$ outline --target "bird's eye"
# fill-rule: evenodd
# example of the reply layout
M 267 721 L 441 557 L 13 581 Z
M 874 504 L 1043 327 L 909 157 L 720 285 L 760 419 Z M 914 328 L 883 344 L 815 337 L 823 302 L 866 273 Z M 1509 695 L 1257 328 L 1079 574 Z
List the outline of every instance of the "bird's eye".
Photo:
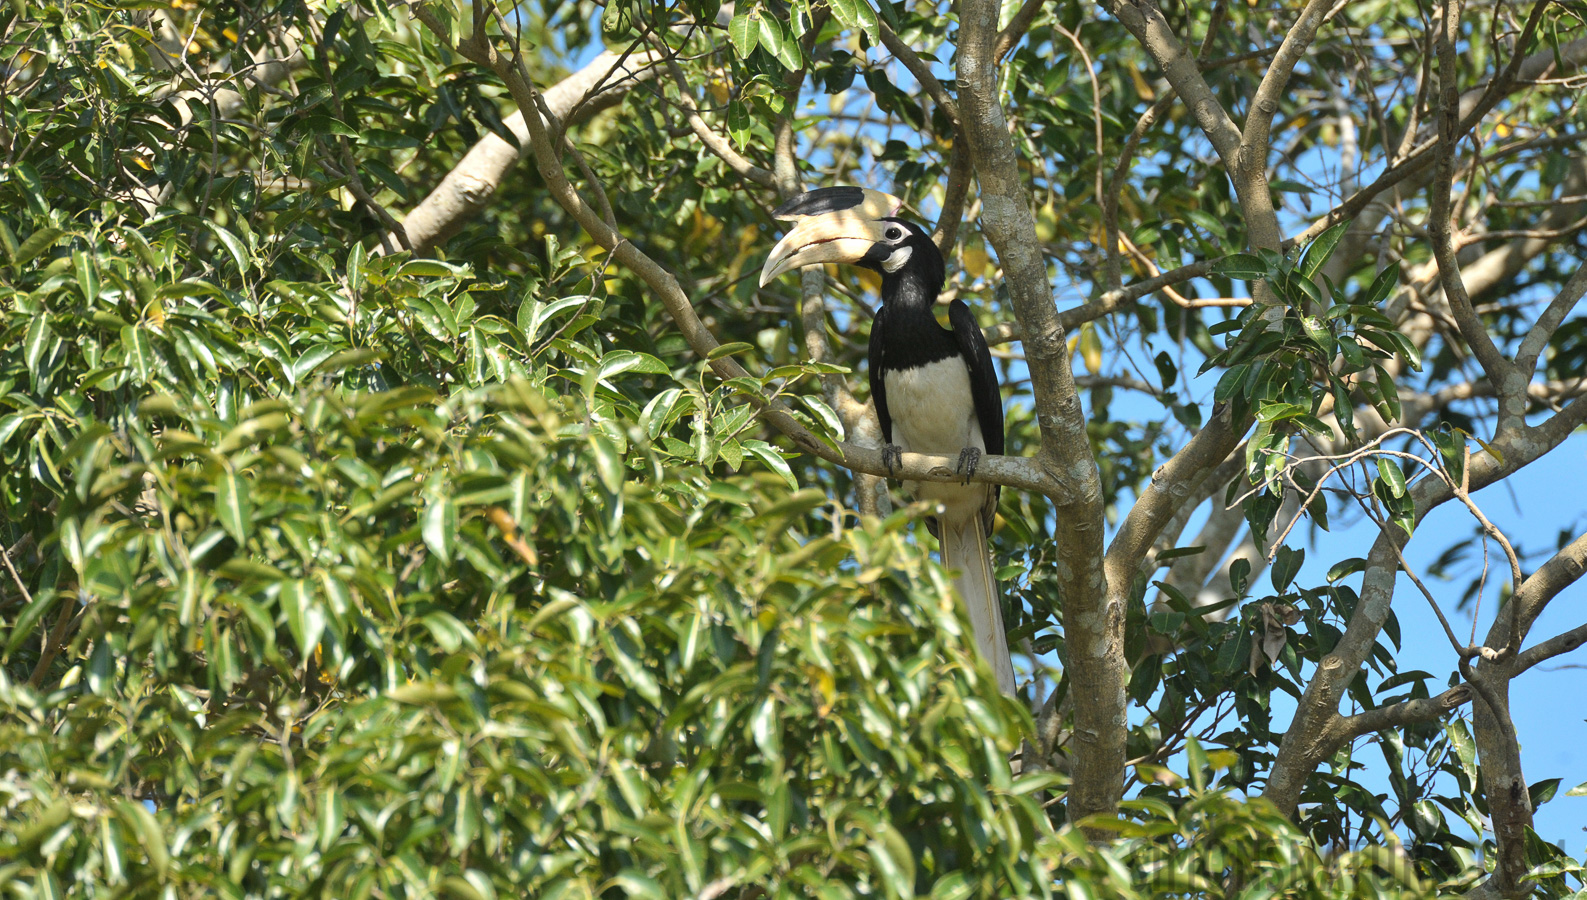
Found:
M 903 237 L 903 233 L 901 229 L 896 227 L 890 227 L 885 231 L 884 235 L 887 240 L 892 241 L 898 240 Z

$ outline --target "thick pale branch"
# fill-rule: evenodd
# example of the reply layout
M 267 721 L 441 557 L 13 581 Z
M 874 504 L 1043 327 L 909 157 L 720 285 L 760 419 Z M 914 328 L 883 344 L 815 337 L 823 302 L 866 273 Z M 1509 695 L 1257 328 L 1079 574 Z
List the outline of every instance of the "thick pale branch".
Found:
M 1120 578 L 1127 585 L 1165 525 L 1194 495 L 1202 481 L 1223 464 L 1241 440 L 1245 427 L 1233 425 L 1228 407 L 1223 407 L 1183 448 L 1155 471 L 1118 530 L 1106 553 L 1106 570 L 1110 585 Z
M 1203 76 L 1195 58 L 1183 46 L 1153 0 L 1111 0 L 1104 5 L 1141 43 L 1156 62 L 1175 91 L 1188 107 L 1198 125 L 1207 136 L 1227 169 L 1232 172 L 1238 170 L 1241 135 L 1237 126 L 1216 98 Z
M 1587 266 L 1580 267 L 1558 293 L 1525 336 L 1516 355 L 1515 363 L 1523 378 L 1529 379 L 1535 370 L 1537 361 L 1547 343 L 1564 319 L 1580 300 L 1587 289 Z
M 1480 772 L 1485 785 L 1489 808 L 1489 821 L 1497 846 L 1493 870 L 1487 882 L 1496 886 L 1501 896 L 1520 897 L 1527 893 L 1522 886 L 1523 876 L 1529 867 L 1526 861 L 1527 833 L 1533 825 L 1533 810 L 1521 760 L 1519 743 L 1509 709 L 1509 689 L 1514 670 L 1513 659 L 1493 665 L 1483 664 L 1475 674 L 1469 665 L 1461 666 L 1467 678 L 1477 677 L 1472 686 L 1477 689 L 1480 700 L 1473 708 L 1473 733 L 1477 747 Z
M 1460 39 L 1461 4 L 1456 0 L 1445 0 L 1435 25 L 1439 29 L 1438 46 L 1439 70 L 1438 138 L 1435 150 L 1435 165 L 1428 225 L 1442 286 L 1455 322 L 1472 353 L 1500 392 L 1502 417 L 1516 418 L 1524 414 L 1523 380 L 1511 377 L 1515 368 L 1499 351 L 1473 307 L 1461 277 L 1452 234 L 1454 210 L 1451 197 L 1455 174 L 1455 152 L 1460 137 L 1457 44 Z
M 1333 0 L 1309 0 L 1287 34 L 1252 98 L 1241 139 L 1242 169 L 1249 171 L 1264 171 L 1271 132 L 1271 125 L 1295 68 L 1304 56 Z
M 1583 534 L 1561 549 L 1523 581 L 1508 602 L 1516 605 L 1517 622 L 1522 633 L 1519 637 L 1524 638 L 1532 625 L 1554 597 L 1587 573 L 1587 534 Z M 1513 640 L 1509 634 L 1500 634 L 1501 644 L 1489 644 L 1493 646 L 1508 645 Z
M 1587 643 L 1587 623 L 1528 648 L 1518 655 L 1514 664 L 1516 674 L 1526 671 L 1543 662 L 1576 649 Z
M 502 122 L 515 136 L 518 147 L 494 133 L 484 136 L 403 221 L 404 226 L 415 253 L 427 253 L 456 233 L 467 221 L 485 207 L 530 142 L 531 134 L 521 108 Z M 650 54 L 636 54 L 625 59 L 619 54 L 604 51 L 589 63 L 543 93 L 546 106 L 566 123 L 570 114 L 577 118 L 588 117 L 620 101 L 641 80 L 655 76 Z
M 879 33 L 884 47 L 898 59 L 918 82 L 923 86 L 951 120 L 957 123 L 959 117 L 957 101 L 948 93 L 946 88 L 930 69 L 930 65 L 920 58 L 911 47 L 900 39 L 885 22 L 879 22 Z
M 1052 295 L 1046 263 L 1035 234 L 1035 221 L 999 95 L 995 53 L 999 7 L 997 0 L 963 0 L 958 65 L 961 139 L 968 142 L 981 190 L 981 227 L 997 252 L 1023 336 L 1041 442 L 1037 460 L 1042 469 L 1051 474 L 1060 489 L 1049 494 L 1057 509 L 1057 538 L 1067 564 L 1057 572 L 1064 610 L 1071 690 L 1076 698 L 1073 785 L 1068 796 L 1070 818 L 1114 811 L 1122 793 L 1125 756 L 1124 692 L 1128 671 L 1123 654 L 1124 605 L 1122 591 L 1116 598 L 1104 581 L 1101 565 L 1103 532 L 1100 476 L 1086 436 L 1086 421 L 1073 378 L 1065 336 Z
M 1338 719 L 1328 730 L 1325 738 L 1328 754 L 1349 740 L 1363 735 L 1413 724 L 1440 721 L 1453 710 L 1471 701 L 1473 693 L 1469 685 L 1461 684 L 1448 689 L 1434 697 L 1408 700 Z

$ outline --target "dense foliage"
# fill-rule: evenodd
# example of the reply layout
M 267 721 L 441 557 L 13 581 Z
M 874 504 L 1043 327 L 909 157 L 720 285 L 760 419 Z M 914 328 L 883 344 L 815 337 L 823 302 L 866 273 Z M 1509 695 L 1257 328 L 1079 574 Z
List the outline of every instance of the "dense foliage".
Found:
M 1383 728 L 1393 796 L 1369 791 L 1348 741 L 1307 777 L 1295 818 L 1258 797 L 1285 735 L 1269 713 L 1275 690 L 1300 697 L 1363 601 L 1343 579 L 1366 564 L 1344 559 L 1323 585 L 1297 583 L 1303 552 L 1280 549 L 1266 590 L 1238 560 L 1195 581 L 1143 571 L 1127 590 L 1130 789 L 1117 814 L 1071 823 L 1062 764 L 1011 774 L 1009 756 L 1036 739 L 1045 678 L 1006 698 L 977 658 L 914 510 L 859 516 L 852 473 L 800 452 L 756 413 L 774 398 L 829 447 L 857 430 L 832 386 L 859 369 L 873 278 L 847 279 L 825 359 L 801 335 L 796 302 L 755 286 L 772 200 L 679 123 L 680 87 L 741 152 L 766 165 L 795 108 L 811 180 L 869 181 L 885 165 L 918 208 L 941 208 L 956 124 L 878 51 L 879 28 L 947 58 L 955 21 L 936 6 L 855 2 L 745 6 L 551 3 L 504 9 L 536 82 L 551 84 L 592 39 L 638 51 L 670 40 L 683 82 L 648 80 L 578 127 L 566 169 L 603 186 L 601 213 L 681 280 L 722 347 L 698 353 L 649 284 L 596 244 L 527 165 L 501 184 L 488 210 L 416 253 L 395 225 L 479 141 L 510 132 L 501 75 L 471 64 L 403 9 L 324 5 L 18 3 L 0 15 L 6 83 L 0 106 L 0 713 L 0 886 L 14 896 L 673 897 L 1417 896 L 1475 885 L 1494 861 L 1473 730 L 1460 717 Z M 1423 425 L 1401 406 L 1459 379 L 1459 341 L 1431 341 L 1392 302 L 1398 269 L 1357 260 L 1324 270 L 1349 239 L 1341 225 L 1285 252 L 1249 252 L 1225 179 L 1188 175 L 1206 151 L 1175 112 L 1123 194 L 1142 273 L 1205 260 L 1203 288 L 1226 297 L 1245 282 L 1269 284 L 1282 315 L 1138 303 L 1078 327 L 1103 504 L 1115 523 L 1177 443 L 1227 409 L 1257 423 L 1220 485 L 1254 493 L 1234 507 L 1264 547 L 1313 483 L 1283 463 L 1297 441 L 1399 421 Z M 1086 24 L 1091 54 L 1111 60 L 1102 110 L 1057 18 L 1042 17 L 1010 54 L 1005 87 L 1036 197 L 1037 232 L 1060 283 L 1086 283 L 1103 266 L 1092 124 L 1116 147 L 1160 91 L 1137 74 L 1146 57 L 1112 19 Z M 1009 584 L 1011 638 L 1068 665 L 1052 498 L 1005 489 L 999 552 Z M 1358 711 L 1384 709 L 1443 689 L 1431 673 L 1398 671 L 1393 612 L 1366 676 L 1348 685 Z M 963 228 L 951 289 L 978 297 L 989 326 L 1010 315 L 985 238 Z M 1375 511 L 1409 531 L 1418 516 L 1403 470 L 1373 458 Z M 1145 347 L 1155 363 L 1154 416 L 1143 422 L 1113 391 L 1140 386 L 1107 368 Z M 1012 456 L 1041 440 L 1021 360 L 1007 357 Z M 1458 475 L 1481 410 L 1445 412 L 1429 465 Z M 1573 862 L 1531 834 L 1526 856 L 1552 897 L 1581 887 Z M 1572 178 L 1559 140 L 1536 150 L 1539 198 Z M 1557 380 L 1587 351 L 1571 318 L 1546 362 Z M 1541 254 L 1524 279 L 1541 287 L 1570 276 L 1560 256 Z M 1496 330 L 1526 333 L 1517 306 L 1495 310 Z M 1234 65 L 1224 89 L 1238 94 L 1257 70 Z M 1209 392 L 1189 383 L 1202 365 L 1223 370 Z M 463 32 L 467 8 L 426 10 Z M 723 380 L 711 365 L 731 356 L 749 373 Z M 1173 533 L 1152 565 L 1183 564 Z M 1399 62 L 1360 59 L 1369 81 Z M 1324 495 L 1300 503 L 1326 528 Z M 1258 7 L 1216 13 L 1259 22 Z

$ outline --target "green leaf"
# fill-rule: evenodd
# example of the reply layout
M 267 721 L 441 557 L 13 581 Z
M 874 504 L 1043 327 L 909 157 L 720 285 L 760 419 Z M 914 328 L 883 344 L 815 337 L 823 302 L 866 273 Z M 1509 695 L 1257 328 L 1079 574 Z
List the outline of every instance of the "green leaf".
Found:
M 762 441 L 756 440 L 742 441 L 743 447 L 760 459 L 770 468 L 783 478 L 790 489 L 798 489 L 798 482 L 786 460 L 776 448 Z
M 398 269 L 396 275 L 406 277 L 453 277 L 465 275 L 467 271 L 466 267 L 453 265 L 431 259 L 417 259 L 404 262 Z
M 1382 366 L 1374 366 L 1379 391 L 1382 401 L 1380 411 L 1388 422 L 1399 421 L 1404 413 L 1396 385 L 1392 377 Z
M 718 346 L 708 353 L 706 361 L 714 361 L 729 356 L 756 350 L 754 346 L 745 342 L 730 342 Z
M 1332 584 L 1352 574 L 1363 571 L 1367 564 L 1365 558 L 1355 557 L 1336 562 L 1329 570 L 1326 576 L 1327 583 Z
M 325 612 L 318 602 L 311 580 L 297 579 L 284 584 L 280 595 L 282 608 L 290 632 L 304 660 L 309 658 L 321 641 L 326 623 Z
M 1206 787 L 1205 771 L 1208 767 L 1208 758 L 1200 743 L 1194 735 L 1189 735 L 1185 746 L 1188 780 L 1195 791 L 1202 791 Z
M 1332 255 L 1338 244 L 1350 226 L 1351 221 L 1341 221 L 1327 229 L 1308 245 L 1300 265 L 1301 274 L 1308 280 L 1313 279 Z
M 1445 727 L 1445 732 L 1460 764 L 1471 785 L 1475 785 L 1477 776 L 1475 741 L 1469 731 L 1464 719 L 1457 717 L 1450 720 Z
M 1391 266 L 1379 272 L 1370 285 L 1352 302 L 1361 305 L 1376 307 L 1386 300 L 1398 282 L 1399 271 L 1397 267 Z
M 1296 404 L 1273 402 L 1265 402 L 1260 405 L 1255 418 L 1260 422 L 1273 422 L 1308 414 L 1308 408 Z
M 1227 229 L 1224 223 L 1210 213 L 1200 208 L 1192 208 L 1186 211 L 1186 217 L 1205 230 L 1215 238 L 1221 241 L 1227 240 Z
M 444 563 L 451 561 L 456 541 L 458 521 L 455 504 L 450 496 L 432 496 L 423 516 L 421 527 L 421 536 L 427 547 Z
M 1237 253 L 1219 259 L 1214 266 L 1214 271 L 1238 279 L 1248 281 L 1257 281 L 1268 277 L 1270 273 L 1269 267 L 1261 257 L 1247 253 Z
M 758 45 L 760 32 L 757 11 L 736 14 L 728 25 L 729 38 L 739 59 L 746 59 L 752 54 Z
M 1270 572 L 1270 579 L 1275 591 L 1282 594 L 1287 590 L 1304 561 L 1305 553 L 1303 549 L 1296 549 L 1285 546 L 1278 549 Z
M 240 275 L 247 275 L 250 270 L 249 261 L 250 255 L 246 247 L 240 239 L 226 229 L 207 219 L 201 221 L 215 236 L 225 248 L 231 257 L 237 270 Z
M 795 71 L 802 66 L 802 54 L 798 44 L 786 31 L 782 23 L 777 19 L 763 11 L 758 17 L 761 46 L 769 52 L 786 70 Z
M 1232 589 L 1238 594 L 1243 594 L 1248 583 L 1251 570 L 1251 562 L 1248 558 L 1242 557 L 1231 561 L 1229 568 L 1229 581 Z
M 841 25 L 847 29 L 863 31 L 872 42 L 879 42 L 879 25 L 875 11 L 866 0 L 828 0 L 828 4 Z
M 1554 797 L 1562 780 L 1556 777 L 1539 781 L 1529 786 L 1529 794 L 1532 806 L 1534 810 Z
M 157 876 L 163 879 L 168 871 L 170 863 L 169 851 L 162 831 L 153 814 L 142 803 L 128 800 L 117 801 L 115 808 L 119 818 L 128 825 L 136 837 Z
M 129 359 L 137 373 L 140 382 L 147 384 L 154 379 L 156 363 L 155 353 L 148 334 L 145 329 L 137 326 L 125 326 L 121 332 L 121 338 Z
M 1406 480 L 1402 469 L 1388 457 L 1379 456 L 1376 461 L 1380 477 L 1393 497 L 1403 497 L 1406 492 Z
M 900 833 L 885 821 L 878 820 L 874 826 L 871 841 L 867 844 L 866 849 L 881 876 L 883 888 L 890 900 L 901 900 L 914 897 L 915 861 L 913 853 Z
M 1365 367 L 1366 363 L 1364 354 L 1360 345 L 1353 336 L 1344 336 L 1339 339 L 1339 349 L 1351 371 L 1356 371 Z
M 816 417 L 825 428 L 827 432 L 838 440 L 844 440 L 845 430 L 839 417 L 822 398 L 812 395 L 801 395 L 799 399 Z
M 645 374 L 667 374 L 670 370 L 661 360 L 650 354 L 618 349 L 608 354 L 602 358 L 597 377 L 602 381 L 626 372 L 635 371 Z
M 1445 469 L 1455 484 L 1463 484 L 1465 468 L 1465 432 L 1442 422 L 1437 429 L 1428 432 L 1430 438 L 1438 450 Z
M 1354 422 L 1353 403 L 1348 390 L 1341 379 L 1336 376 L 1330 376 L 1331 391 L 1335 401 L 1335 417 L 1345 438 L 1353 443 L 1357 438 L 1357 430 Z
M 249 488 L 242 476 L 230 469 L 221 472 L 215 484 L 215 514 L 217 520 L 239 545 L 245 544 L 250 529 L 252 512 L 249 497 Z
M 624 467 L 619 453 L 616 447 L 604 434 L 592 433 L 589 438 L 595 460 L 597 473 L 608 492 L 615 495 L 620 493 L 624 476 Z
M 334 783 L 320 795 L 317 819 L 318 837 L 318 848 L 323 854 L 340 836 L 345 824 L 345 814 L 341 790 Z
M 72 250 L 73 267 L 79 287 L 85 300 L 91 304 L 99 297 L 100 289 L 100 281 L 92 257 L 80 250 Z
M 6 660 L 25 641 L 36 636 L 36 626 L 63 596 L 53 588 L 41 589 L 35 586 L 32 599 L 13 619 L 3 652 L 0 652 L 0 661 Z M 65 532 L 67 523 L 71 523 L 75 535 L 75 523 L 68 518 L 61 522 L 61 531 Z
M 12 262 L 20 268 L 30 262 L 41 253 L 55 244 L 66 232 L 58 228 L 43 228 L 33 233 L 21 243 L 12 257 Z
M 36 379 L 46 374 L 40 371 L 40 364 L 47 348 L 51 345 L 54 335 L 47 315 L 34 315 L 28 323 L 23 342 L 24 362 L 28 370 Z
M 1331 356 L 1335 349 L 1334 345 L 1333 334 L 1321 320 L 1314 316 L 1304 316 L 1301 321 L 1309 339 L 1323 352 Z

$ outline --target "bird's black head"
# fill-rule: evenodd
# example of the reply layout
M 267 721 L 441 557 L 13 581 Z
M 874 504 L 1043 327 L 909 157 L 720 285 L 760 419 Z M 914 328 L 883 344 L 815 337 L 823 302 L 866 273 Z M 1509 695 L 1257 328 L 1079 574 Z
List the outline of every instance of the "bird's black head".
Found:
M 939 291 L 945 279 L 945 265 L 942 255 L 928 233 L 920 225 L 895 217 L 888 217 L 881 220 L 880 240 L 873 243 L 870 250 L 855 263 L 883 274 L 884 293 L 889 282 L 916 281 L 923 288 Z

